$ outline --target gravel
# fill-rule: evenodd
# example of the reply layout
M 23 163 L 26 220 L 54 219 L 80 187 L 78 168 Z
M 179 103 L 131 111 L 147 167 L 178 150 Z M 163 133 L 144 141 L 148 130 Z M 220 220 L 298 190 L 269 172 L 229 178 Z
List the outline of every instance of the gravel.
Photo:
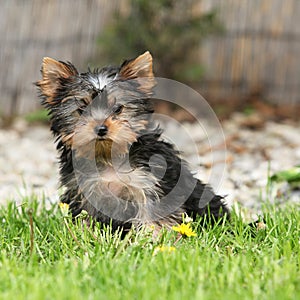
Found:
M 227 195 L 226 199 L 230 205 L 239 204 L 254 214 L 258 212 L 267 198 L 269 201 L 300 202 L 300 195 L 299 190 L 291 190 L 286 182 L 272 187 L 268 183 L 268 176 L 275 172 L 287 169 L 300 164 L 300 123 L 285 121 L 287 122 L 278 123 L 255 118 L 255 123 L 252 118 L 236 112 L 232 117 L 222 123 L 225 138 L 218 132 L 219 139 L 212 139 L 215 134 L 209 123 L 205 123 L 205 131 L 196 124 L 186 123 L 180 125 L 170 122 L 162 124 L 167 139 L 175 143 L 177 147 L 188 161 L 198 177 L 205 182 L 209 182 L 219 194 Z M 8 129 L 0 129 L 0 204 L 5 203 L 10 200 L 19 202 L 34 194 L 45 197 L 49 201 L 58 201 L 58 172 L 57 155 L 54 142 L 48 127 L 39 125 L 30 125 L 20 118 Z

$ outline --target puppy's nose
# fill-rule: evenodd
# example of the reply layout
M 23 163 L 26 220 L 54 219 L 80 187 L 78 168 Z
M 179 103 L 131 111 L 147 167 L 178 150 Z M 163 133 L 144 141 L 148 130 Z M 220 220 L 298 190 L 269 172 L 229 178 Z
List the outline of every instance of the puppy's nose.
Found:
M 99 125 L 95 127 L 94 130 L 96 134 L 100 137 L 104 137 L 106 135 L 108 131 L 108 127 L 105 125 Z

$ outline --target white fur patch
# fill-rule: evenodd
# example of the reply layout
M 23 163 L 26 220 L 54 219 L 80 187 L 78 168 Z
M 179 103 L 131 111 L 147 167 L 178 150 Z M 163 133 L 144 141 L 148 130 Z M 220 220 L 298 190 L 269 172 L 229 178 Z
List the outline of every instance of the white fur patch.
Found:
M 93 85 L 96 89 L 101 90 L 108 84 L 113 81 L 116 78 L 117 74 L 114 78 L 108 77 L 104 74 L 101 74 L 97 75 L 91 76 L 90 75 L 89 80 Z

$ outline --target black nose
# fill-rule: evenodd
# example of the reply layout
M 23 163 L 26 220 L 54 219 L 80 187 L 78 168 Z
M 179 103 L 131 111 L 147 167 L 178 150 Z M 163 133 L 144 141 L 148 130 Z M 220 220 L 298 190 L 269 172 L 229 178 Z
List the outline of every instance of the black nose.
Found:
M 107 134 L 108 130 L 108 129 L 106 125 L 100 125 L 96 126 L 94 130 L 96 134 L 100 137 L 103 137 Z

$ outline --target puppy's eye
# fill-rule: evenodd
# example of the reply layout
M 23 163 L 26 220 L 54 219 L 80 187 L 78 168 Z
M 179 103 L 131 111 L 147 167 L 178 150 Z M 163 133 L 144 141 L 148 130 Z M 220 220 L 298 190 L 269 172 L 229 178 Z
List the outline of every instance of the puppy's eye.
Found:
M 83 107 L 79 107 L 81 108 L 77 109 L 77 113 L 81 116 L 84 111 L 84 108 Z
M 124 106 L 120 104 L 116 105 L 113 107 L 113 113 L 117 115 L 121 113 L 123 110 Z
M 84 99 L 77 99 L 76 97 L 75 102 L 77 107 L 76 111 L 79 115 L 83 115 L 82 114 L 86 108 L 86 105 Z

